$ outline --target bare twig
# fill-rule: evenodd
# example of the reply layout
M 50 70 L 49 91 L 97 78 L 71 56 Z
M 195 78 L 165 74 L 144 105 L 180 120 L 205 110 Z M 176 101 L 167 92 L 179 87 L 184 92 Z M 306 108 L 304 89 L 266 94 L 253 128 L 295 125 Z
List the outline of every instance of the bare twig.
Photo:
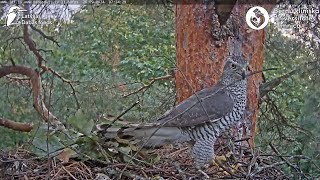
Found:
M 124 111 L 114 119 L 111 123 L 106 125 L 107 126 L 102 128 L 105 130 L 107 130 L 109 128 L 118 120 L 125 114 L 133 108 L 138 104 L 141 102 L 139 100 L 137 101 L 133 104 L 127 109 Z
M 302 177 L 305 178 L 305 177 L 302 172 L 299 168 L 288 161 L 287 159 L 280 155 L 279 151 L 277 150 L 275 146 L 273 146 L 273 145 L 270 141 L 269 145 L 274 152 L 278 155 L 281 160 L 285 162 L 285 163 L 296 171 L 300 174 L 304 176 Z
M 174 164 L 178 172 L 182 178 L 183 180 L 187 180 L 186 176 L 183 170 L 181 170 L 180 165 L 179 163 L 175 162 Z
M 60 167 L 69 175 L 70 175 L 71 178 L 75 180 L 79 180 L 77 178 L 73 176 L 73 174 L 68 171 L 64 166 Z
M 296 70 L 294 70 L 284 75 L 274 79 L 261 85 L 260 86 L 260 97 L 263 97 L 269 92 L 279 85 L 287 79 L 297 72 L 299 71 Z
M 52 114 L 46 107 L 45 103 L 43 102 L 43 98 L 41 90 L 41 79 L 39 73 L 31 68 L 25 66 L 21 66 L 15 65 L 17 66 L 4 66 L 0 67 L 0 78 L 10 74 L 19 74 L 24 75 L 30 78 L 31 85 L 32 89 L 33 99 L 33 104 L 38 113 L 39 113 L 44 120 L 51 123 L 57 127 L 64 129 L 64 127 L 57 117 Z
M 149 83 L 144 85 L 137 90 L 129 93 L 129 94 L 123 96 L 123 97 L 127 97 L 131 95 L 135 94 L 141 91 L 143 91 L 143 92 L 147 90 L 149 88 L 157 81 L 161 80 L 165 80 L 173 78 L 173 76 L 171 75 L 167 75 L 165 76 L 159 77 L 152 79 Z
M 30 25 L 31 29 L 37 32 L 46 39 L 47 39 L 55 43 L 55 45 L 56 43 L 58 47 L 60 47 L 59 42 L 54 39 L 54 36 L 49 36 L 47 35 L 39 29 L 38 29 L 31 24 Z
M 268 165 L 266 165 L 262 167 L 258 167 L 256 171 L 251 174 L 250 174 L 249 178 L 253 178 L 259 173 L 264 170 L 271 168 L 273 168 L 280 165 L 285 164 L 285 162 L 283 161 L 279 162 L 278 162 Z
M 76 81 L 72 81 L 65 78 L 57 72 L 51 68 L 49 67 L 46 69 L 49 71 L 60 79 L 64 82 L 68 84 L 72 90 L 72 94 L 76 102 L 78 110 L 79 108 L 80 110 L 80 104 L 77 97 L 75 88 L 74 87 L 72 83 L 74 82 L 78 82 Z
M 221 168 L 225 171 L 230 175 L 233 176 L 231 177 L 241 178 L 241 177 L 231 172 L 231 171 L 218 161 L 215 161 L 219 166 Z
M 32 40 L 28 31 L 28 25 L 24 25 L 23 30 L 23 37 L 24 41 L 28 46 L 29 48 L 37 58 L 38 66 L 42 70 L 40 74 L 41 75 L 47 71 L 49 71 L 52 73 L 64 82 L 68 83 L 72 90 L 72 93 L 76 101 L 78 110 L 80 108 L 80 104 L 77 98 L 75 89 L 72 84 L 72 81 L 68 80 L 64 78 L 57 72 L 51 68 L 46 66 L 44 63 L 44 61 L 45 61 L 43 57 L 39 52 L 39 51 L 36 46 L 36 43 Z M 51 38 L 47 36 L 42 32 L 31 25 L 30 27 L 37 31 L 37 32 L 41 34 L 41 32 L 43 36 L 47 38 Z M 28 7 L 25 8 L 28 9 Z
M 293 70 L 288 73 L 274 79 L 273 79 L 270 81 L 260 85 L 260 97 L 264 97 L 267 93 L 271 91 L 281 84 L 283 82 L 292 76 L 300 72 L 304 72 L 309 71 L 316 69 L 319 69 L 318 61 L 309 61 L 311 62 L 307 62 L 299 66 Z

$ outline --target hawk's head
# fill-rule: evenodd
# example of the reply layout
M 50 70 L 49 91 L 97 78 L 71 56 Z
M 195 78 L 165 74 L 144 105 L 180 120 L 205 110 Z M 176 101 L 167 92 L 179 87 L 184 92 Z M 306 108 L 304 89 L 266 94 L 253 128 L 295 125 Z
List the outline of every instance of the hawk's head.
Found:
M 248 71 L 248 66 L 249 62 L 242 56 L 229 56 L 225 64 L 222 79 L 223 83 L 226 84 L 232 83 L 238 81 L 244 80 Z

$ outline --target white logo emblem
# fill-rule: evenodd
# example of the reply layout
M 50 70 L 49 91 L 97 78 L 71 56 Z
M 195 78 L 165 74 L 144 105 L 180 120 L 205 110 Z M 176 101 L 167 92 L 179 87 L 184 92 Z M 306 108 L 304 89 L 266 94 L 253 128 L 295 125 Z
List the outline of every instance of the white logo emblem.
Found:
M 267 26 L 269 20 L 269 16 L 267 11 L 262 7 L 258 6 L 256 6 L 249 9 L 246 14 L 246 21 L 249 27 L 253 29 L 258 30 L 262 29 Z
M 19 22 L 20 12 L 25 11 L 26 11 L 26 10 L 17 6 L 14 6 L 10 7 L 9 11 L 6 17 L 6 25 L 3 26 L 9 27 L 11 25 L 19 24 Z

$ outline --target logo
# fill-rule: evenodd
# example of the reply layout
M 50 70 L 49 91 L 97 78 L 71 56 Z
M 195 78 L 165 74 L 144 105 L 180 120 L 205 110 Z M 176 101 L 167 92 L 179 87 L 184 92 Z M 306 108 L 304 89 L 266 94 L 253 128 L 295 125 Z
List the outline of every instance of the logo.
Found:
M 258 6 L 256 6 L 249 9 L 246 14 L 246 21 L 249 27 L 253 29 L 258 30 L 262 29 L 267 26 L 269 20 L 269 16 L 267 11 L 262 7 Z
M 8 27 L 12 25 L 20 24 L 19 21 L 21 19 L 21 15 L 20 12 L 25 11 L 26 11 L 26 10 L 18 6 L 11 6 L 9 10 L 7 15 L 6 16 L 6 25 L 3 26 Z
M 55 20 L 52 18 L 45 18 L 41 17 L 41 15 L 30 12 L 24 14 L 20 12 L 26 11 L 28 11 L 16 5 L 12 6 L 11 6 L 6 17 L 6 25 L 5 23 L 4 27 L 9 27 L 13 25 L 31 25 L 29 24 L 36 25 L 41 25 L 39 26 L 47 25 L 51 25 L 53 24 Z

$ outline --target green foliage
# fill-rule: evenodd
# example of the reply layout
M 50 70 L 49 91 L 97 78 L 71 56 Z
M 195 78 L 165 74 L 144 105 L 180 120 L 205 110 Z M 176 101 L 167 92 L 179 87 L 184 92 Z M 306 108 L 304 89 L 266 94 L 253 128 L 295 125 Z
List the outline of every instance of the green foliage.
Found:
M 94 126 L 94 121 L 86 116 L 80 108 L 76 113 L 75 115 L 70 117 L 68 123 L 79 132 L 84 134 L 85 135 L 90 135 L 91 132 Z
M 160 115 L 174 104 L 174 90 L 172 81 L 167 80 L 156 82 L 144 92 L 139 92 L 128 97 L 122 96 L 138 89 L 155 77 L 166 75 L 171 71 L 174 66 L 175 50 L 173 13 L 161 6 L 156 7 L 128 5 L 117 6 L 109 5 L 98 8 L 86 7 L 74 15 L 73 21 L 69 23 L 59 22 L 59 32 L 54 31 L 52 26 L 41 28 L 46 35 L 54 35 L 60 46 L 42 38 L 37 32 L 30 30 L 31 37 L 36 43 L 38 48 L 46 50 L 40 52 L 45 60 L 45 64 L 53 69 L 67 79 L 71 80 L 74 89 L 57 77 L 48 72 L 42 75 L 42 80 L 44 99 L 47 106 L 60 120 L 76 132 L 88 135 L 92 128 L 93 123 L 104 121 L 102 117 L 110 115 L 117 116 L 127 109 L 138 100 L 141 102 L 121 118 L 136 121 L 149 121 Z M 8 83 L 8 79 L 1 78 L 0 94 L 7 94 L 0 97 L 0 116 L 16 121 L 37 123 L 42 121 L 32 106 L 31 90 L 28 83 L 21 81 L 20 84 Z M 21 29 L 17 27 L 0 33 L 8 39 L 1 39 L 0 60 L 2 64 L 12 64 L 8 59 L 12 58 L 16 64 L 36 68 L 37 66 L 35 58 L 18 39 L 9 39 L 23 35 Z M 0 127 L 0 131 L 8 135 L 1 138 L 0 147 L 12 147 L 19 143 L 33 138 L 32 133 L 23 135 L 17 132 Z M 61 136 L 56 134 L 63 144 L 72 143 Z M 77 142 L 78 136 L 71 135 Z M 78 109 L 84 110 L 82 115 Z
M 76 21 L 67 27 L 60 37 L 63 41 L 61 49 L 56 53 L 56 57 L 60 60 L 58 65 L 67 67 L 71 65 L 77 65 L 77 69 L 80 76 L 84 76 L 86 71 L 91 68 L 107 71 L 120 71 L 125 72 L 126 76 L 138 80 L 144 80 L 160 76 L 166 75 L 168 70 L 174 67 L 175 52 L 174 39 L 173 22 L 166 19 L 173 19 L 173 14 L 168 12 L 165 8 L 161 7 L 156 10 L 153 8 L 147 9 L 143 6 L 124 5 L 120 6 L 113 5 L 93 9 L 89 7 L 74 16 Z M 70 46 L 70 44 L 83 44 L 80 46 Z M 77 58 L 73 57 L 81 57 L 81 61 Z
M 319 159 L 320 150 L 320 123 L 319 119 L 320 117 L 320 93 L 319 89 L 320 85 L 319 83 L 314 86 L 310 88 L 310 90 L 306 93 L 305 98 L 305 102 L 298 120 L 298 122 L 303 128 L 307 129 L 310 134 L 307 136 L 304 134 L 298 134 L 297 141 L 301 143 L 296 150 L 296 154 L 305 155 L 311 156 L 315 158 L 313 160 L 319 167 L 320 163 L 319 164 L 320 158 Z M 316 173 L 320 174 L 317 170 L 313 168 L 313 164 L 309 161 L 306 162 L 303 171 L 312 174 Z
M 44 124 L 42 124 L 38 127 L 36 127 L 34 128 L 32 133 L 34 137 L 32 143 L 34 148 L 33 151 L 36 154 L 41 157 L 44 157 L 48 155 L 49 153 L 50 157 L 55 156 L 63 150 L 65 146 L 60 142 L 60 140 L 55 134 L 51 133 L 50 133 L 48 125 Z
M 298 162 L 305 172 L 315 175 L 320 172 L 312 163 L 319 163 L 319 132 L 317 127 L 318 123 L 316 119 L 319 119 L 319 104 L 320 97 L 318 91 L 320 85 L 318 80 L 317 73 L 319 73 L 319 68 L 316 63 L 312 70 L 307 64 L 315 60 L 314 52 L 305 45 L 292 38 L 283 36 L 276 28 L 271 26 L 269 29 L 267 43 L 264 68 L 278 67 L 277 71 L 273 71 L 265 72 L 266 81 L 270 81 L 290 72 L 294 71 L 293 75 L 286 79 L 277 87 L 273 91 L 269 92 L 268 96 L 261 105 L 260 117 L 258 123 L 258 132 L 256 140 L 257 146 L 262 146 L 263 149 L 267 149 L 270 141 L 280 150 L 282 154 L 295 155 L 306 155 L 312 159 L 306 160 L 298 160 Z M 290 171 L 288 168 L 289 172 L 294 173 L 294 170 Z
M 161 6 L 109 5 L 95 8 L 89 6 L 85 7 L 74 15 L 71 22 L 55 22 L 54 27 L 60 25 L 59 32 L 54 31 L 53 27 L 42 27 L 42 31 L 49 35 L 55 35 L 60 46 L 42 38 L 37 32 L 30 30 L 31 37 L 36 42 L 37 47 L 47 51 L 40 51 L 45 60 L 46 65 L 58 72 L 65 78 L 71 80 L 73 88 L 49 72 L 45 73 L 41 76 L 45 103 L 50 110 L 67 126 L 68 135 L 58 131 L 49 130 L 32 106 L 32 92 L 27 81 L 18 80 L 14 81 L 9 78 L 0 78 L 0 116 L 17 121 L 38 124 L 32 133 L 20 133 L 0 127 L 0 132 L 4 134 L 1 138 L 0 148 L 14 147 L 30 140 L 32 151 L 40 156 L 55 155 L 59 153 L 66 147 L 82 152 L 82 158 L 102 158 L 107 161 L 114 155 L 122 153 L 125 161 L 134 163 L 127 157 L 136 152 L 136 148 L 129 145 L 125 142 L 110 142 L 109 147 L 114 147 L 113 151 L 98 146 L 98 137 L 92 133 L 93 127 L 96 122 L 103 122 L 105 117 L 111 116 L 115 117 L 125 111 L 138 100 L 141 102 L 120 118 L 125 120 L 142 122 L 153 120 L 171 107 L 174 103 L 174 88 L 172 80 L 157 81 L 145 91 L 141 91 L 128 97 L 123 96 L 149 83 L 153 78 L 170 74 L 175 66 L 175 50 L 174 13 Z M 305 155 L 310 156 L 312 160 L 297 160 L 305 172 L 316 174 L 320 172 L 311 163 L 316 162 L 319 167 L 320 139 L 319 125 L 320 93 L 319 76 L 317 68 L 311 70 L 304 64 L 315 59 L 314 52 L 295 39 L 283 36 L 275 27 L 270 26 L 268 34 L 264 68 L 278 67 L 278 71 L 268 71 L 264 74 L 267 82 L 296 69 L 295 74 L 286 79 L 275 89 L 268 94 L 268 98 L 262 102 L 260 116 L 258 123 L 257 146 L 267 150 L 268 143 L 272 142 L 282 154 L 291 155 Z M 0 31 L 1 37 L 0 64 L 11 64 L 10 57 L 17 64 L 38 69 L 35 57 L 25 46 L 18 37 L 23 35 L 20 27 Z M 160 157 L 150 157 L 150 163 L 158 161 Z M 287 169 L 289 173 L 294 171 Z

